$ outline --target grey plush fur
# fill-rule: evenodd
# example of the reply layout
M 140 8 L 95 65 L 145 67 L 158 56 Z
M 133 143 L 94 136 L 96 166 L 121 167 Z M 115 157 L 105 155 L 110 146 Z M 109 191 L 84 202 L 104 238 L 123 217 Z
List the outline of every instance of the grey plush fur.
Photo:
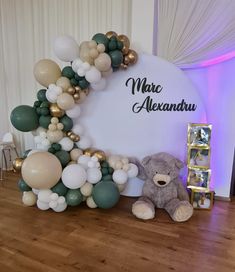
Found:
M 187 220 L 193 215 L 193 209 L 190 203 L 188 194 L 179 178 L 179 172 L 183 165 L 182 161 L 167 153 L 164 152 L 145 157 L 141 164 L 136 161 L 131 160 L 138 165 L 139 171 L 139 177 L 145 180 L 145 183 L 143 187 L 142 196 L 133 206 L 132 210 L 135 216 L 142 219 L 149 219 L 154 217 L 155 213 L 155 207 L 165 209 L 174 221 L 182 222 Z

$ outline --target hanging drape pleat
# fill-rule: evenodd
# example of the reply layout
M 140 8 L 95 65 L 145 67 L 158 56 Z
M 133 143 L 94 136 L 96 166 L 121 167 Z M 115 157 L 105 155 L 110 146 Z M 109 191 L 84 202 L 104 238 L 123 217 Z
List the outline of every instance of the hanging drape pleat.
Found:
M 182 68 L 191 68 L 201 66 L 204 62 L 228 53 L 235 50 L 235 0 L 158 0 L 157 13 L 158 19 L 157 26 L 157 36 L 154 38 L 157 39 L 157 50 L 153 51 L 158 53 L 157 55 L 170 61 Z

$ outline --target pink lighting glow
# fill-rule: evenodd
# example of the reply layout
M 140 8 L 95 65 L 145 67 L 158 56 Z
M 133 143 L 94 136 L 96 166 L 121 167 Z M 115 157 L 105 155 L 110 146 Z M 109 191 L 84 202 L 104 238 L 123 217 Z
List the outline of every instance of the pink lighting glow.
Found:
M 204 61 L 200 64 L 200 67 L 204 67 L 217 64 L 221 62 L 227 61 L 228 60 L 234 57 L 235 57 L 235 51 L 231 51 L 233 52 L 230 52 L 221 56 L 208 60 Z

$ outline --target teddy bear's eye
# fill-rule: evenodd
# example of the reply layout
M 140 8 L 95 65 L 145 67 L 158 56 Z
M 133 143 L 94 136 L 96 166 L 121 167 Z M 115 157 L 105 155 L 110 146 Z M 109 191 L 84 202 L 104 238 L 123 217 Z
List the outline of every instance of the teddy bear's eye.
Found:
M 158 174 L 158 172 L 155 173 Z
M 170 175 L 170 172 L 168 172 L 168 175 Z

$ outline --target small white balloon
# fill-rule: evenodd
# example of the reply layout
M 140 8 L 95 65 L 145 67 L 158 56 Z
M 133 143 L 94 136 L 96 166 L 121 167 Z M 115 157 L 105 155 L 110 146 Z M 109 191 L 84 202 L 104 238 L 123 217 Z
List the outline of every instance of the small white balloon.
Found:
M 77 189 L 79 188 L 86 182 L 87 176 L 85 169 L 80 165 L 78 164 L 72 164 L 65 167 L 62 173 L 62 181 L 67 188 L 73 189 Z
M 63 61 L 68 62 L 75 60 L 78 57 L 79 53 L 79 47 L 77 43 L 72 36 L 64 35 L 62 36 L 58 36 L 54 41 L 54 50 L 55 54 L 59 59 Z
M 83 134 L 84 130 L 84 128 L 79 124 L 75 124 L 72 129 L 72 133 L 73 132 L 78 135 L 81 136 Z
M 77 74 L 81 77 L 84 77 L 86 73 L 86 71 L 81 67 L 77 70 Z
M 91 67 L 89 63 L 88 62 L 84 62 L 81 66 L 83 70 L 88 71 Z
M 137 176 L 138 174 L 138 168 L 135 164 L 131 163 L 129 163 L 129 171 L 128 169 L 127 174 L 129 178 L 133 178 Z
M 60 196 L 57 201 L 59 203 L 57 204 L 61 204 L 65 203 L 65 197 L 64 196 Z
M 91 195 L 92 194 L 93 186 L 91 183 L 87 182 L 80 188 L 80 193 L 81 191 L 82 195 L 87 197 Z
M 57 193 L 52 193 L 50 196 L 50 200 L 53 201 L 57 201 L 59 197 Z
M 58 205 L 54 208 L 52 209 L 56 212 L 64 212 L 62 211 L 66 210 L 67 206 L 67 203 L 65 202 L 63 203 L 58 203 Z
M 86 155 L 82 155 L 78 158 L 77 162 L 85 169 L 89 168 L 88 167 L 88 164 L 91 159 L 90 156 Z
M 49 207 L 53 209 L 57 207 L 58 204 L 57 201 L 52 200 L 52 201 L 49 202 Z
M 92 197 L 93 196 L 89 196 L 86 200 L 86 203 L 89 208 L 97 208 L 97 206 Z
M 83 63 L 83 62 L 80 58 L 76 58 L 72 63 L 72 68 L 75 73 Z
M 80 136 L 80 141 L 76 142 L 77 147 L 83 149 L 85 149 L 91 147 L 91 139 L 87 136 L 82 136 L 84 135 Z
M 91 83 L 95 83 L 99 82 L 101 78 L 101 74 L 99 70 L 94 66 L 91 66 L 90 70 L 87 71 L 85 75 L 86 80 Z
M 40 190 L 38 194 L 38 200 L 42 202 L 49 203 L 50 201 L 50 196 L 52 193 L 53 192 L 49 189 L 42 189 L 44 190 Z
M 37 202 L 37 207 L 41 210 L 47 210 L 51 207 L 49 207 L 49 203 L 43 202 L 38 199 Z
M 87 171 L 87 181 L 93 184 L 95 184 L 101 180 L 102 176 L 102 175 L 101 171 L 97 168 L 88 168 Z
M 71 118 L 75 118 L 79 117 L 81 113 L 81 109 L 79 105 L 77 104 L 75 104 L 72 109 L 66 110 L 67 117 L 68 116 Z
M 38 194 L 40 190 L 38 189 L 32 188 L 33 193 L 36 195 L 38 195 Z
M 118 184 L 122 184 L 126 183 L 128 179 L 128 175 L 127 174 L 124 170 L 120 169 L 116 170 L 115 170 L 112 177 L 113 177 L 114 182 Z
M 62 138 L 59 142 L 60 146 L 61 144 L 61 149 L 67 151 L 69 151 L 73 149 L 74 143 L 69 137 L 66 137 Z

